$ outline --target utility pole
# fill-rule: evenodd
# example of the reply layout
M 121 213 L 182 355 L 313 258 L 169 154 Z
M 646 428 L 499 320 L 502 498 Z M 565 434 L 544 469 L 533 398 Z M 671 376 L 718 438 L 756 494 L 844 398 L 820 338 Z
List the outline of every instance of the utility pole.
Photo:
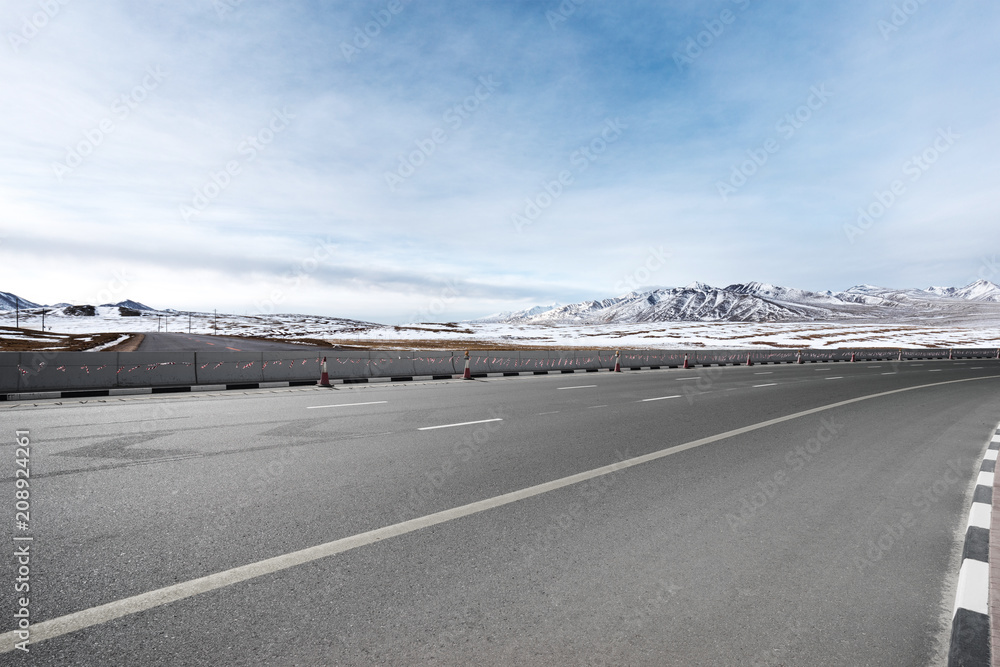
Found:
M 160 332 L 160 321 L 161 315 L 157 314 L 157 323 L 158 329 L 157 327 L 157 332 Z
M 40 312 L 42 312 L 42 330 L 44 333 L 45 329 L 45 315 L 48 311 L 44 309 Z
M 218 330 L 217 319 L 217 309 L 215 309 L 214 313 L 215 319 L 214 326 L 215 334 L 217 335 Z
M 189 310 L 189 335 L 191 332 L 191 313 Z
M 19 297 L 15 295 L 16 309 L 16 328 L 19 328 Z

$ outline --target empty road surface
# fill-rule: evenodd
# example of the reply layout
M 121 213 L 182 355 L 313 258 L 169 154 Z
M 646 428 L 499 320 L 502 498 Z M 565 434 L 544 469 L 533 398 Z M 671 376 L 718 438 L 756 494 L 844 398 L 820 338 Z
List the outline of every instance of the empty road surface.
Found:
M 15 648 L 16 634 L 0 638 L 3 664 L 48 665 L 923 665 L 941 659 L 946 643 L 969 497 L 986 443 L 1000 417 L 1000 361 L 963 360 L 754 366 L 362 385 L 7 403 L 0 407 L 8 444 L 0 464 L 6 544 L 30 544 L 30 653 Z M 15 528 L 15 428 L 30 440 L 30 526 Z M 1 563 L 0 633 L 15 629 L 17 562 L 10 554 Z
M 272 350 L 292 350 L 297 351 L 322 349 L 311 345 L 275 342 L 250 339 L 246 338 L 184 333 L 161 333 L 145 333 L 143 341 L 138 347 L 138 351 L 147 352 L 179 352 L 212 350 L 217 351 L 249 351 Z

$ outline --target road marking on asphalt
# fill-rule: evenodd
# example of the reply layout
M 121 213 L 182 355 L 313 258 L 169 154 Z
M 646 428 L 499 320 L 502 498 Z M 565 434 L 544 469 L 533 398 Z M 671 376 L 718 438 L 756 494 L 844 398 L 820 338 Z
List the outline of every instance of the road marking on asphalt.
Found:
M 33 644 L 174 602 L 321 559 L 374 543 L 536 496 L 695 448 L 792 420 L 856 403 L 910 391 L 959 383 L 998 379 L 1000 375 L 994 375 L 938 382 L 882 392 L 854 398 L 771 419 L 664 449 L 530 487 L 293 552 L 252 563 L 33 624 L 31 628 L 31 639 Z M 20 638 L 15 630 L 0 635 L 0 653 L 12 652 Z
M 384 404 L 388 401 L 373 401 L 371 402 L 363 402 L 343 404 L 322 405 L 316 406 L 307 406 L 307 409 L 332 408 L 341 407 L 346 407 L 363 405 Z
M 892 375 L 897 373 L 895 372 L 884 372 L 880 374 L 883 375 Z
M 235 351 L 244 351 L 241 349 L 235 348 L 227 346 L 226 345 L 226 349 L 232 350 Z
M 701 379 L 698 377 L 687 377 L 683 378 L 674 378 L 678 381 L 693 380 Z
M 538 415 L 544 415 L 555 414 L 561 411 L 550 411 L 548 412 L 538 413 Z
M 681 395 L 672 395 L 670 396 L 659 397 L 653 398 L 642 399 L 638 402 L 646 402 L 662 400 L 668 399 L 677 398 L 681 397 Z
M 880 364 L 875 366 L 871 366 L 865 367 L 869 369 L 881 368 Z
M 608 405 L 607 404 L 603 405 L 589 406 L 588 409 L 590 409 L 608 407 Z
M 773 374 L 773 372 L 769 372 L 756 372 L 753 374 L 757 375 L 760 375 Z
M 830 377 L 824 378 L 827 380 L 839 379 L 843 379 L 843 376 L 832 376 L 834 377 Z
M 982 369 L 984 367 L 970 367 L 970 370 Z
M 766 383 L 768 384 L 753 385 L 753 388 L 766 387 L 770 386 L 774 386 L 778 383 Z
M 582 385 L 580 386 L 575 386 L 559 387 L 556 389 L 561 390 L 571 389 L 588 388 L 597 387 L 597 385 Z
M 928 372 L 941 372 L 942 369 L 929 369 Z
M 489 419 L 457 423 L 417 428 L 417 430 L 430 430 L 477 424 L 499 421 L 502 421 L 502 418 L 492 418 L 494 419 Z

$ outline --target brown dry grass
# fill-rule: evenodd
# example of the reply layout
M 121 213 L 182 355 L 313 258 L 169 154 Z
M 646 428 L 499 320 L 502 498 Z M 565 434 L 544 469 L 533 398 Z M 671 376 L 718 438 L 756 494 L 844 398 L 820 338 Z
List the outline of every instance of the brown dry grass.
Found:
M 84 351 L 114 341 L 123 334 L 119 333 L 81 334 L 64 334 L 20 328 L 0 327 L 0 351 L 19 352 L 30 352 L 42 350 L 51 351 Z M 20 334 L 17 338 L 3 336 L 5 332 Z

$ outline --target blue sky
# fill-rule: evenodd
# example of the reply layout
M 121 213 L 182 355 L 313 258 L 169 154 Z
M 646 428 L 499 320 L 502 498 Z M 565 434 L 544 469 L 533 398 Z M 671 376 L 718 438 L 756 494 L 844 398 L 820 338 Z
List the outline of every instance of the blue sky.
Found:
M 108 0 L 8 0 L 0 9 L 0 66 L 4 103 L 0 108 L 0 288 L 44 303 L 136 299 L 157 307 L 242 313 L 303 312 L 388 322 L 461 319 L 539 304 L 612 296 L 638 285 L 726 284 L 755 280 L 808 289 L 843 289 L 862 282 L 902 288 L 966 284 L 980 276 L 999 281 L 1000 199 L 995 195 L 1000 127 L 1000 4 L 933 0 L 819 3 L 730 0 L 678 2 L 569 0 L 563 2 L 178 0 L 145 3 Z

